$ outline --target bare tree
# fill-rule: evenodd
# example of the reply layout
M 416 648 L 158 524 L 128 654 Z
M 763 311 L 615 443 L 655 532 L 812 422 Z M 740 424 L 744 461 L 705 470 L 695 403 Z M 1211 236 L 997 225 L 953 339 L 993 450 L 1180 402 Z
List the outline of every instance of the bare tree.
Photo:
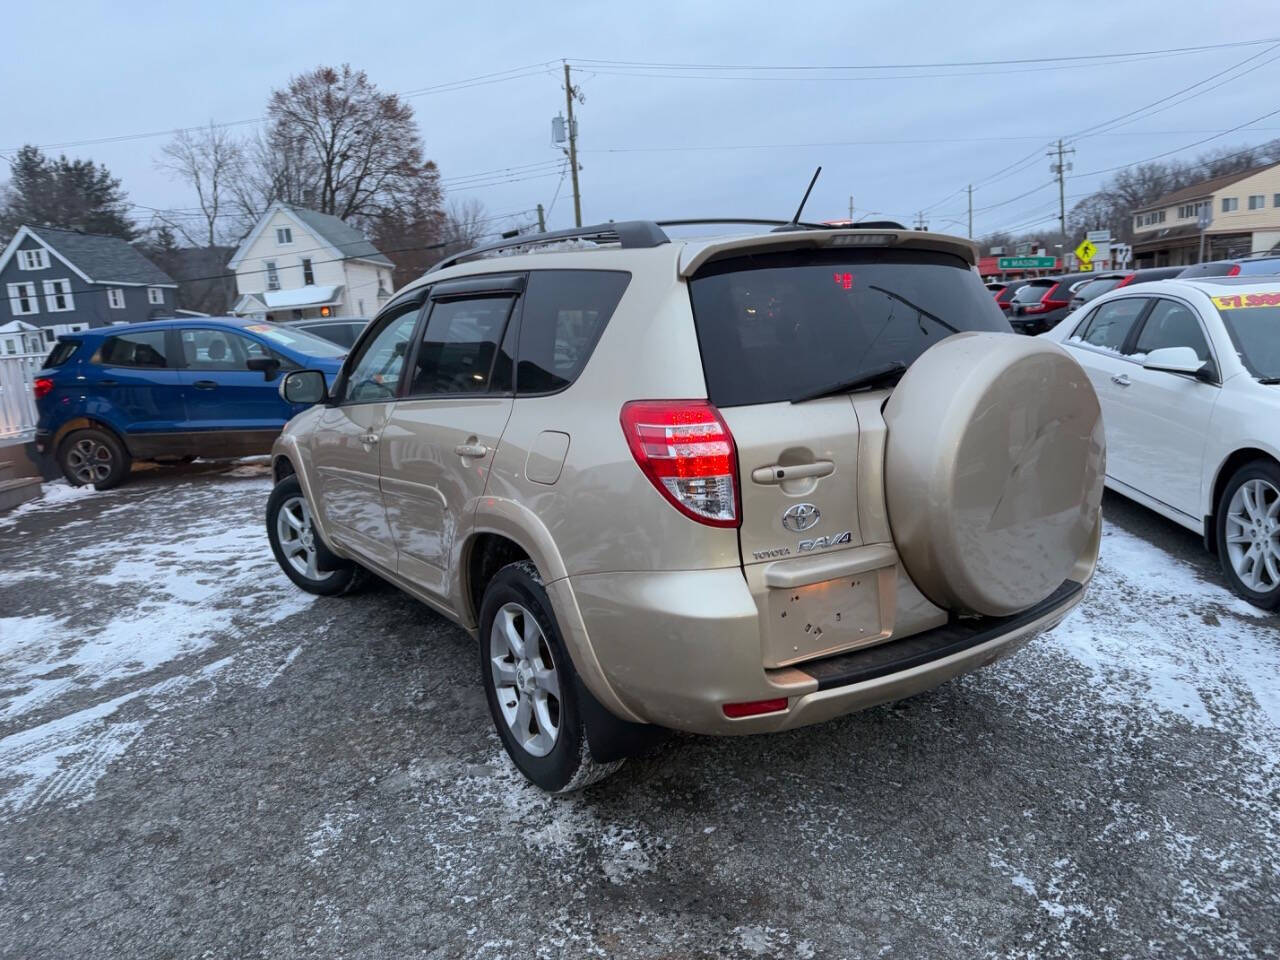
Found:
M 214 247 L 220 239 L 235 235 L 220 220 L 235 212 L 233 202 L 245 171 L 245 149 L 243 144 L 225 129 L 210 122 L 208 126 L 195 132 L 179 131 L 163 149 L 157 165 L 193 188 L 196 194 L 200 213 L 194 218 L 183 217 L 170 210 L 158 215 L 164 222 L 177 231 L 193 246 Z M 193 219 L 203 222 L 198 228 L 191 223 Z
M 485 229 L 485 225 L 490 218 L 486 217 L 484 204 L 474 197 L 463 200 L 452 199 L 448 204 L 444 216 L 444 235 L 442 239 L 453 249 L 462 250 L 476 245 L 489 231 Z

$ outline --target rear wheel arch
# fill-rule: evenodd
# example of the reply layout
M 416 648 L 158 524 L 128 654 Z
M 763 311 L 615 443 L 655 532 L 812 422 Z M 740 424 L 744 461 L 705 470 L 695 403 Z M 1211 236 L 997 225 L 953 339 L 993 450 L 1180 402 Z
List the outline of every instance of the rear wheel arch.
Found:
M 1219 545 L 1217 541 L 1217 521 L 1221 498 L 1228 484 L 1237 471 L 1254 461 L 1264 461 L 1280 466 L 1280 459 L 1268 452 L 1259 448 L 1246 447 L 1234 451 L 1219 465 L 1214 481 L 1209 507 L 1210 512 L 1204 517 L 1204 538 L 1206 548 L 1215 555 L 1219 553 Z
M 104 420 L 81 416 L 70 419 L 60 426 L 52 438 L 50 448 L 55 457 L 64 438 L 74 431 L 82 429 L 98 429 L 110 433 L 120 444 L 126 452 L 130 452 L 125 434 Z
M 497 573 L 507 565 L 523 561 L 533 562 L 528 551 L 514 540 L 503 534 L 485 531 L 473 534 L 468 540 L 464 548 L 464 567 L 463 599 L 467 607 L 466 613 L 469 623 L 478 623 L 485 589 Z

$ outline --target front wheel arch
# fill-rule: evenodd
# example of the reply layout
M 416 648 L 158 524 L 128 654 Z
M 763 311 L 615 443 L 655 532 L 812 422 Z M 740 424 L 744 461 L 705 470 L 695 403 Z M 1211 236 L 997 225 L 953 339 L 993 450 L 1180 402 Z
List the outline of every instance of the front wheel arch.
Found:
M 1256 460 L 1267 461 L 1280 466 L 1280 460 L 1261 448 L 1245 447 L 1234 451 L 1220 464 L 1214 479 L 1208 513 L 1205 518 L 1204 524 L 1205 546 L 1210 553 L 1218 556 L 1220 548 L 1218 541 L 1218 515 L 1223 493 L 1230 481 L 1239 470 Z

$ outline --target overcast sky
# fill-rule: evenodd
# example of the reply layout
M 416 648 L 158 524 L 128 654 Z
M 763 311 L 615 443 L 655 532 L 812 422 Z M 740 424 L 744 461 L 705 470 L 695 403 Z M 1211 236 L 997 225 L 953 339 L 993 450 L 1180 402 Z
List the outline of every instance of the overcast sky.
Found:
M 428 156 L 437 162 L 452 198 L 478 198 L 492 215 L 551 205 L 559 184 L 549 120 L 564 108 L 560 59 L 699 65 L 854 66 L 1080 56 L 1252 41 L 1280 34 L 1275 0 L 1237 0 L 1226 18 L 1199 4 L 1157 3 L 694 3 L 400 3 L 269 3 L 222 0 L 217 3 L 22 3 L 8 8 L 0 106 L 0 150 L 94 139 L 260 117 L 270 91 L 315 65 L 351 62 L 383 89 L 408 92 L 536 64 L 517 79 L 412 95 Z M 807 220 L 847 216 L 851 194 L 857 216 L 910 221 L 922 207 L 933 230 L 965 232 L 965 184 L 974 183 L 975 235 L 1057 215 L 1053 187 L 1004 203 L 1049 181 L 1047 157 L 991 181 L 991 176 L 1056 139 L 1111 120 L 1238 64 L 1250 73 L 1156 114 L 1076 142 L 1075 173 L 1083 174 L 1174 150 L 1280 108 L 1280 48 L 1257 44 L 1137 60 L 871 71 L 709 71 L 691 68 L 574 68 L 586 100 L 578 109 L 585 220 L 704 216 L 790 217 L 816 164 L 825 169 L 805 212 Z M 195 197 L 153 165 L 165 136 L 64 148 L 66 153 L 106 163 L 136 203 L 154 207 L 193 207 Z M 1280 114 L 1183 153 L 1280 137 Z M 572 225 L 572 202 L 567 179 L 554 202 L 549 227 Z M 464 178 L 507 167 L 525 167 L 503 183 Z M 1067 194 L 1087 194 L 1103 177 L 1069 179 Z

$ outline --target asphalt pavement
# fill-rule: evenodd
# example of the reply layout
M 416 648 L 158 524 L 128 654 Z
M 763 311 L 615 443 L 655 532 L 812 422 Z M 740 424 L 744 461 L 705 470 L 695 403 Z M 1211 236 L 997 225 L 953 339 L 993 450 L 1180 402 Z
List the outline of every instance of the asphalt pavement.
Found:
M 42 501 L 0 519 L 0 958 L 34 958 L 781 957 L 1023 958 L 1280 957 L 1280 621 L 1233 598 L 1195 536 L 1109 495 L 1102 563 L 1084 606 L 1015 657 L 915 698 L 788 734 L 735 740 L 678 736 L 581 795 L 551 799 L 522 781 L 505 758 L 487 715 L 474 649 L 462 631 L 383 583 L 340 600 L 305 597 L 274 566 L 261 520 L 269 482 L 264 462 L 152 469 L 118 490 L 93 494 L 50 485 Z

